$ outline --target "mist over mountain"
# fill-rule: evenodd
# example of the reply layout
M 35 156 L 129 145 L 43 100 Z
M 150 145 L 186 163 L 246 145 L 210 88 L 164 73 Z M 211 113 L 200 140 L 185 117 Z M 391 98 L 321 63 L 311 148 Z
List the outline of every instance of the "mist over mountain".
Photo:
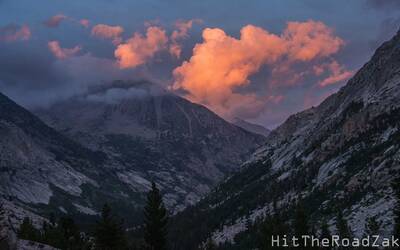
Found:
M 130 82 L 116 81 L 105 87 L 94 89 L 86 95 L 78 96 L 69 100 L 58 103 L 47 109 L 37 110 L 37 114 L 50 125 L 71 139 L 93 150 L 100 151 L 107 155 L 109 160 L 108 167 L 114 170 L 120 181 L 135 191 L 144 192 L 148 190 L 151 181 L 156 181 L 165 193 L 166 201 L 169 208 L 178 210 L 187 205 L 194 204 L 220 180 L 229 173 L 236 171 L 249 152 L 264 141 L 263 137 L 246 131 L 227 122 L 200 105 L 194 104 L 167 91 L 150 82 Z

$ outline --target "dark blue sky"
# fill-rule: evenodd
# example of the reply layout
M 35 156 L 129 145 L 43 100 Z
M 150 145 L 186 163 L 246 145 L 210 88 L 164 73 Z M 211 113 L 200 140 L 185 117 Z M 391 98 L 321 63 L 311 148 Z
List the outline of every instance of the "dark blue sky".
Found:
M 50 104 L 60 98 L 65 98 L 83 91 L 94 82 L 106 83 L 115 78 L 149 78 L 169 87 L 175 82 L 172 71 L 186 61 L 190 60 L 194 44 L 202 42 L 202 31 L 206 28 L 220 28 L 229 36 L 239 39 L 241 27 L 251 24 L 275 34 L 280 35 L 290 21 L 303 22 L 310 20 L 319 21 L 331 29 L 345 44 L 336 52 L 323 60 L 336 61 L 342 68 L 343 72 L 348 71 L 354 72 L 366 62 L 380 43 L 393 35 L 400 26 L 400 1 L 392 0 L 338 0 L 332 1 L 310 0 L 268 0 L 224 1 L 206 0 L 202 1 L 158 0 L 137 1 L 133 0 L 87 0 L 83 1 L 63 0 L 0 0 L 0 90 L 28 108 Z M 283 96 L 275 101 L 267 101 L 263 107 L 252 113 L 237 111 L 234 115 L 272 127 L 280 123 L 290 114 L 317 104 L 327 95 L 335 91 L 344 84 L 346 80 L 340 81 L 323 88 L 315 86 L 322 80 L 314 76 L 305 77 L 294 84 L 282 84 L 278 87 L 272 87 L 270 76 L 274 66 L 264 64 L 256 73 L 252 73 L 249 77 L 250 82 L 244 87 L 232 91 L 239 93 L 250 93 L 258 96 L 260 100 L 269 100 L 273 97 Z M 128 69 L 116 69 L 114 64 L 116 45 L 104 39 L 98 39 L 91 34 L 91 30 L 97 23 L 123 27 L 122 41 L 126 41 L 135 32 L 145 34 L 149 22 L 165 31 L 170 41 L 177 20 L 191 20 L 200 18 L 202 23 L 195 23 L 188 32 L 188 36 L 180 41 L 183 51 L 179 59 L 171 57 L 167 51 L 162 51 L 139 66 Z M 59 60 L 49 49 L 48 41 L 57 41 L 61 48 L 81 47 L 76 53 L 64 51 L 67 60 Z M 44 26 L 44 21 L 60 13 L 66 17 L 55 27 Z M 292 65 L 294 72 L 301 72 L 317 64 Z M 83 19 L 90 20 L 90 27 L 86 28 L 78 23 Z M 29 39 L 21 30 L 26 25 L 30 29 Z M 322 65 L 329 61 L 318 61 Z

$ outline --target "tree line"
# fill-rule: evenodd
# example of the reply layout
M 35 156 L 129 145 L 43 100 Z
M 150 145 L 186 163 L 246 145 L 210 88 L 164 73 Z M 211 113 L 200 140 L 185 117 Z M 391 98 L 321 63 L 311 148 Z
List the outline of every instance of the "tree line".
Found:
M 287 224 L 282 212 L 279 212 L 275 207 L 273 213 L 267 216 L 263 221 L 259 223 L 259 241 L 258 245 L 260 250 L 281 249 L 283 247 L 278 247 L 276 243 L 272 245 L 272 236 L 280 236 L 281 241 L 279 245 L 283 245 L 282 239 L 286 236 L 288 238 L 294 236 L 300 239 L 304 235 L 314 236 L 319 239 L 331 239 L 332 233 L 326 220 L 323 220 L 319 222 L 318 228 L 314 227 L 316 223 L 311 222 L 301 202 L 299 202 L 295 209 L 293 221 L 290 225 Z M 396 204 L 393 211 L 394 217 L 394 225 L 392 234 L 395 239 L 400 239 L 400 177 L 391 184 L 396 198 Z M 354 238 L 354 234 L 352 231 L 341 210 L 337 210 L 335 219 L 336 235 L 341 239 L 345 238 L 350 239 Z M 317 246 L 310 244 L 310 241 L 306 242 L 307 246 L 304 245 L 305 241 L 298 241 L 299 245 L 295 247 L 288 247 L 285 249 L 370 249 L 370 250 L 374 249 L 378 250 L 378 248 L 373 246 L 365 247 L 333 247 L 330 240 L 327 244 L 331 247 Z M 363 238 L 369 236 L 380 235 L 381 224 L 377 219 L 375 215 L 366 219 Z M 400 249 L 395 247 L 390 249 Z
M 40 229 L 36 228 L 30 218 L 25 218 L 18 231 L 19 238 L 49 245 L 64 250 L 170 250 L 168 242 L 168 213 L 163 203 L 161 194 L 155 183 L 152 183 L 152 187 L 147 196 L 146 204 L 143 210 L 144 222 L 142 227 L 138 231 L 142 232 L 141 236 L 132 241 L 128 235 L 129 231 L 124 226 L 124 222 L 114 214 L 110 205 L 105 204 L 102 209 L 100 218 L 93 226 L 92 233 L 83 233 L 72 218 L 62 217 L 57 220 L 51 215 L 49 220 L 44 222 Z M 301 202 L 299 202 L 291 214 L 292 222 L 287 224 L 287 218 L 274 206 L 273 212 L 265 217 L 261 222 L 250 223 L 248 229 L 253 226 L 258 228 L 257 233 L 258 249 L 262 250 L 277 249 L 282 249 L 283 242 L 278 246 L 272 246 L 272 236 L 280 236 L 280 242 L 284 237 L 295 236 L 299 238 L 303 235 L 312 235 L 320 239 L 324 238 L 329 239 L 332 233 L 326 220 L 319 221 L 318 228 L 311 221 Z M 392 186 L 397 199 L 396 205 L 394 209 L 394 230 L 392 235 L 396 238 L 400 238 L 400 179 L 396 179 Z M 353 238 L 353 233 L 341 211 L 337 210 L 335 221 L 336 233 L 340 238 Z M 364 235 L 379 235 L 380 224 L 375 217 L 367 218 Z M 209 238 L 199 249 L 206 250 L 211 250 L 220 248 Z M 292 249 L 338 249 L 332 247 L 304 246 L 304 241 L 299 241 L 300 245 Z M 371 247 L 358 249 L 377 249 Z M 0 215 L 5 213 L 0 208 Z M 342 250 L 351 248 L 338 248 Z M 6 239 L 0 238 L 0 242 Z
M 114 214 L 109 204 L 104 204 L 101 213 L 100 218 L 93 226 L 92 232 L 88 233 L 82 233 L 77 224 L 72 218 L 66 217 L 60 217 L 57 222 L 54 216 L 50 216 L 49 222 L 45 221 L 40 229 L 37 229 L 30 218 L 25 218 L 22 223 L 18 231 L 18 238 L 45 244 L 57 248 L 64 250 L 167 250 L 167 235 L 168 213 L 163 203 L 161 193 L 153 181 L 151 189 L 147 195 L 147 199 L 143 214 L 144 218 L 143 229 L 143 238 L 138 240 L 132 241 L 128 240 L 127 235 L 129 231 L 124 226 L 124 222 Z

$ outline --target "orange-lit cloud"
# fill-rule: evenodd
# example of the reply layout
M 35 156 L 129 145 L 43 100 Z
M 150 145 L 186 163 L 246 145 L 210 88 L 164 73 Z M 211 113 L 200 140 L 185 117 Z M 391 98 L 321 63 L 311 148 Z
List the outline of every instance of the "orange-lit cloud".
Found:
M 329 72 L 329 76 L 319 82 L 319 86 L 323 87 L 341 82 L 348 79 L 353 76 L 354 72 L 352 71 L 347 70 L 341 65 L 336 61 L 333 61 L 325 66 Z
M 289 22 L 286 29 L 281 37 L 288 46 L 287 56 L 292 60 L 307 61 L 317 58 L 325 57 L 334 54 L 344 45 L 344 41 L 338 37 L 334 36 L 332 29 L 325 25 L 324 23 L 315 21 L 310 21 L 306 22 Z
M 72 48 L 61 48 L 61 47 L 58 41 L 51 41 L 49 42 L 48 43 L 48 47 L 49 49 L 56 58 L 61 59 L 65 59 L 74 55 L 80 51 L 81 49 L 81 47 L 80 46 L 76 46 Z
M 105 39 L 111 39 L 115 45 L 119 44 L 123 41 L 122 40 L 121 36 L 124 31 L 124 29 L 120 26 L 113 26 L 102 24 L 98 24 L 93 27 L 91 32 L 92 36 L 93 36 Z
M 79 25 L 80 23 L 83 27 L 88 28 L 90 25 L 90 21 L 87 19 L 82 19 L 80 20 L 79 21 Z
M 176 58 L 180 58 L 182 47 L 179 41 L 188 37 L 188 32 L 192 27 L 194 23 L 199 23 L 203 22 L 199 19 L 192 19 L 194 20 L 184 21 L 180 20 L 175 23 L 176 30 L 173 31 L 171 35 L 171 43 L 169 49 L 170 54 L 176 57 Z
M 0 27 L 0 41 L 13 42 L 13 41 L 22 40 L 29 40 L 31 36 L 31 32 L 29 26 L 25 25 L 20 26 L 15 24 L 9 24 L 9 25 L 2 27 Z
M 50 28 L 54 28 L 58 27 L 61 23 L 61 22 L 67 18 L 68 17 L 62 14 L 58 14 L 58 15 L 53 16 L 43 22 L 44 25 Z
M 133 68 L 146 63 L 158 52 L 166 48 L 168 42 L 168 38 L 165 32 L 162 28 L 154 26 L 147 27 L 146 37 L 139 33 L 134 33 L 133 37 L 129 39 L 124 43 L 120 44 L 115 51 L 114 54 L 117 59 L 120 68 Z
M 186 97 L 195 102 L 206 105 L 221 115 L 228 117 L 236 113 L 239 108 L 243 109 L 247 107 L 246 112 L 251 113 L 260 106 L 260 100 L 265 103 L 265 99 L 238 91 L 238 88 L 242 88 L 250 83 L 249 77 L 260 70 L 263 65 L 268 65 L 273 69 L 281 66 L 281 71 L 295 63 L 302 63 L 330 56 L 337 52 L 344 43 L 340 38 L 334 35 L 332 30 L 321 22 L 309 21 L 305 22 L 289 22 L 287 27 L 281 35 L 275 35 L 259 27 L 248 25 L 242 28 L 238 39 L 228 35 L 221 29 L 216 28 L 212 29 L 208 28 L 203 31 L 203 42 L 196 45 L 191 58 L 173 71 L 175 81 L 172 88 L 177 90 L 182 88 L 187 93 Z

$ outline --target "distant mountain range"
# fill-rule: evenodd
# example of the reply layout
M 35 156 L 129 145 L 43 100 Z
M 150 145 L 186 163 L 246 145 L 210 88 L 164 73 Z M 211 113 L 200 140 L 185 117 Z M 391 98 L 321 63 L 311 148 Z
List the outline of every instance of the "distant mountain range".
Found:
M 194 249 L 210 238 L 222 245 L 221 249 L 256 249 L 260 230 L 256 222 L 260 221 L 276 207 L 276 211 L 287 211 L 285 221 L 292 224 L 296 203 L 301 202 L 314 228 L 318 228 L 325 219 L 332 232 L 337 232 L 335 227 L 337 211 L 342 211 L 349 224 L 354 235 L 359 237 L 364 234 L 367 219 L 375 217 L 379 226 L 379 235 L 390 235 L 393 231 L 393 208 L 396 203 L 391 185 L 394 179 L 399 176 L 400 164 L 400 31 L 395 37 L 381 46 L 370 59 L 340 91 L 330 96 L 318 106 L 291 116 L 267 137 L 266 142 L 243 166 L 239 172 L 226 179 L 204 199 L 195 206 L 184 211 L 176 216 L 172 224 L 173 231 L 171 238 L 176 244 L 178 249 Z M 178 237 L 185 231 L 185 238 Z
M 266 137 L 270 134 L 271 131 L 268 129 L 260 125 L 251 123 L 236 117 L 233 121 L 232 123 L 239 127 L 240 127 L 248 131 L 253 133 L 262 135 Z

